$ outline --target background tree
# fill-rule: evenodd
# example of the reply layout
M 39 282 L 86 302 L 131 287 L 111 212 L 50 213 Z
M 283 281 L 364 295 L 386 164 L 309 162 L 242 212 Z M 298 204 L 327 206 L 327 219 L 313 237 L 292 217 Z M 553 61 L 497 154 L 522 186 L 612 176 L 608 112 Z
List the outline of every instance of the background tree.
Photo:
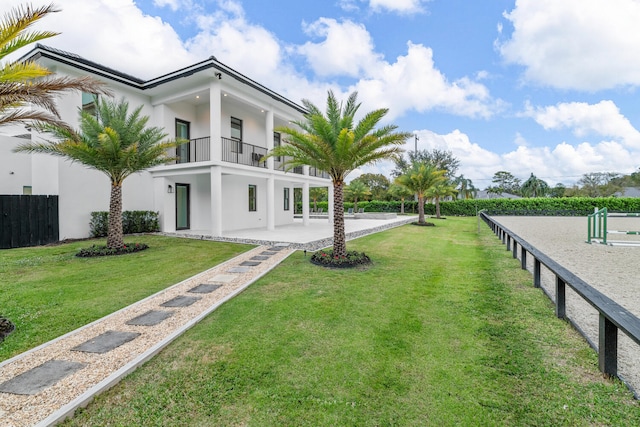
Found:
M 425 224 L 424 204 L 429 190 L 436 185 L 446 181 L 445 170 L 438 169 L 431 164 L 424 162 L 415 162 L 409 170 L 396 178 L 395 182 L 406 187 L 418 196 L 418 211 L 419 215 L 418 220 L 418 224 Z
M 376 128 L 381 119 L 387 114 L 388 109 L 378 109 L 368 113 L 355 125 L 354 118 L 361 104 L 357 102 L 357 91 L 351 94 L 344 105 L 338 102 L 333 92 L 329 90 L 327 100 L 326 115 L 309 100 L 302 100 L 307 112 L 302 121 L 293 122 L 300 130 L 287 127 L 275 129 L 288 136 L 288 143 L 273 148 L 267 156 L 285 156 L 285 169 L 289 170 L 296 166 L 308 165 L 327 172 L 331 176 L 334 193 L 334 209 L 333 216 L 334 235 L 333 256 L 346 257 L 346 238 L 344 230 L 344 206 L 343 189 L 346 176 L 356 168 L 385 159 L 395 159 L 402 151 L 401 147 L 412 134 L 404 132 L 395 132 L 398 126 L 388 125 Z
M 405 213 L 405 208 L 404 204 L 406 198 L 414 196 L 414 192 L 407 188 L 406 186 L 397 184 L 392 184 L 389 189 L 388 193 L 395 199 L 399 199 L 401 202 L 401 209 L 400 213 L 403 214 Z
M 328 201 L 328 191 L 326 187 L 311 187 L 309 190 L 309 196 L 313 203 L 313 208 L 316 213 L 317 211 L 317 201 Z
M 70 91 L 82 91 L 97 94 L 105 94 L 109 93 L 102 83 L 89 77 L 50 77 L 53 72 L 33 61 L 0 64 L 0 126 L 15 123 L 24 123 L 29 124 L 33 122 L 50 123 L 61 127 L 67 125 L 60 120 L 60 116 L 55 103 L 56 98 L 63 93 Z M 0 22 L 0 61 L 23 47 L 58 34 L 50 31 L 29 31 L 30 26 L 45 16 L 59 11 L 52 5 L 35 8 L 30 6 L 13 8 Z M 37 109 L 27 108 L 35 105 Z
M 396 161 L 396 168 L 391 174 L 396 177 L 401 175 L 412 168 L 412 165 L 416 163 L 423 163 L 430 164 L 440 170 L 445 170 L 445 177 L 453 180 L 461 162 L 456 158 L 451 151 L 435 149 L 432 150 L 425 150 L 411 151 L 407 153 L 407 160 L 403 156 Z
M 178 142 L 161 142 L 167 135 L 158 127 L 146 127 L 149 118 L 140 114 L 142 105 L 129 114 L 126 100 L 117 101 L 101 99 L 98 103 L 96 115 L 80 110 L 80 131 L 69 129 L 66 125 L 46 124 L 39 126 L 39 130 L 53 135 L 55 139 L 41 143 L 27 142 L 16 147 L 16 152 L 41 153 L 62 157 L 102 172 L 108 176 L 111 182 L 107 243 L 108 249 L 121 249 L 124 245 L 122 223 L 122 183 L 130 175 L 165 163 L 171 159 L 167 154 L 167 149 L 177 147 Z
M 460 175 L 453 180 L 454 186 L 457 192 L 457 197 L 463 199 L 472 199 L 476 197 L 478 189 L 473 185 L 472 179 L 465 179 L 464 175 Z
M 492 181 L 493 185 L 492 188 L 496 194 L 505 193 L 516 195 L 520 194 L 520 186 L 521 180 L 515 177 L 514 175 L 507 171 L 499 171 L 494 174 Z
M 550 197 L 554 198 L 558 198 L 565 197 L 565 192 L 566 194 L 567 189 L 565 185 L 561 183 L 557 183 L 554 187 L 550 189 L 549 194 Z
M 548 184 L 544 180 L 537 178 L 532 172 L 531 175 L 522 185 L 520 189 L 521 195 L 525 197 L 544 197 L 548 194 L 550 189 Z
M 363 183 L 370 190 L 371 194 L 371 200 L 387 200 L 388 196 L 387 192 L 391 184 L 388 178 L 381 174 L 366 173 L 361 175 L 350 182 L 358 181 Z
M 434 185 L 426 191 L 425 196 L 430 199 L 434 200 L 436 211 L 436 218 L 441 219 L 440 206 L 440 200 L 446 197 L 455 196 L 457 192 L 454 185 L 448 180 L 443 181 L 439 182 Z
M 357 204 L 358 200 L 365 200 L 366 197 L 371 195 L 371 191 L 369 189 L 365 184 L 360 181 L 356 180 L 352 180 L 350 184 L 345 187 L 345 196 L 348 200 L 352 200 L 354 204 L 354 212 L 357 212 Z
M 598 172 L 594 173 L 585 173 L 577 183 L 581 187 L 580 194 L 589 197 L 606 197 L 611 196 L 617 192 L 622 190 L 622 186 L 617 183 L 617 178 L 619 178 L 620 174 L 612 172 Z

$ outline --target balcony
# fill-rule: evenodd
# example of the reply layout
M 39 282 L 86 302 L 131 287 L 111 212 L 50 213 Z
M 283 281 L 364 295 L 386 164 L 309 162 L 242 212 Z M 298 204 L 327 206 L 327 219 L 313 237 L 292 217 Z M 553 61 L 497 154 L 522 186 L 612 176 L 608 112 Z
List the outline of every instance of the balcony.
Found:
M 204 137 L 200 138 L 192 139 L 188 142 L 176 148 L 176 157 L 175 164 L 199 162 L 210 160 L 210 137 Z
M 222 137 L 222 160 L 228 162 L 245 165 L 263 168 L 266 168 L 266 160 L 261 160 L 267 153 L 267 149 L 265 148 L 246 143 L 233 139 Z
M 319 177 L 329 179 L 330 177 L 328 173 L 324 171 L 318 169 L 314 167 L 310 167 L 309 170 L 309 176 Z
M 274 169 L 277 170 L 284 171 L 285 169 L 285 157 L 281 156 L 277 156 L 279 157 L 274 157 Z M 288 171 L 297 174 L 303 174 L 303 167 L 301 166 L 297 166 L 292 169 Z

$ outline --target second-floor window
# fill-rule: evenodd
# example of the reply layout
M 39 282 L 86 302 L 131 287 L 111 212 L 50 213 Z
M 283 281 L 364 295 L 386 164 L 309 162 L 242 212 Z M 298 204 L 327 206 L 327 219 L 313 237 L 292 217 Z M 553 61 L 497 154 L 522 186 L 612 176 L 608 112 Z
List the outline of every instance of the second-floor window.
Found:
M 82 92 L 82 111 L 87 112 L 95 117 L 97 115 L 97 111 L 98 95 L 90 93 Z
M 235 140 L 237 144 L 234 151 L 242 154 L 242 135 L 243 131 L 242 126 L 242 120 L 231 116 L 231 139 Z

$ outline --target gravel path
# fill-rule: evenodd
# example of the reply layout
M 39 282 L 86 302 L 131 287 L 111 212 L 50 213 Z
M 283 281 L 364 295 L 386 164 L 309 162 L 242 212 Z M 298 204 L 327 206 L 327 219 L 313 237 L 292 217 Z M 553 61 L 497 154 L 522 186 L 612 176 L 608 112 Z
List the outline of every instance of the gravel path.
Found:
M 586 282 L 640 318 L 640 286 L 635 268 L 640 259 L 640 236 L 610 235 L 607 240 L 630 241 L 638 242 L 638 247 L 622 246 L 613 246 L 587 243 L 587 217 L 493 217 L 496 221 L 525 240 Z M 597 346 L 599 322 L 598 312 L 567 287 L 567 315 L 583 333 L 593 346 Z M 640 347 L 620 331 L 618 336 L 619 350 L 618 369 L 619 375 L 632 389 L 637 396 L 640 391 Z M 640 218 L 610 217 L 608 221 L 608 230 L 640 231 Z M 543 267 L 542 274 L 542 286 L 546 292 L 555 298 L 555 276 Z M 528 263 L 529 272 L 533 270 L 533 262 L 529 256 Z
M 94 395 L 118 382 L 121 378 L 154 355 L 174 339 L 228 299 L 234 296 L 273 268 L 293 252 L 293 248 L 261 246 L 162 291 L 97 321 L 0 364 L 0 384 L 52 360 L 59 360 L 87 364 L 84 368 L 66 377 L 40 392 L 29 395 L 0 392 L 0 427 L 50 425 L 70 414 L 78 407 L 87 404 Z M 137 338 L 103 354 L 81 352 L 71 350 L 76 346 L 101 335 L 107 331 L 118 331 L 141 334 Z M 151 310 L 168 310 L 161 305 L 176 297 L 197 295 L 200 299 L 187 307 L 170 308 L 173 315 L 155 326 L 142 326 L 127 324 L 130 320 Z M 219 284 L 219 288 L 209 294 L 195 294 L 188 292 L 200 284 Z M 255 258 L 260 259 L 259 265 L 246 267 L 247 263 L 256 264 Z

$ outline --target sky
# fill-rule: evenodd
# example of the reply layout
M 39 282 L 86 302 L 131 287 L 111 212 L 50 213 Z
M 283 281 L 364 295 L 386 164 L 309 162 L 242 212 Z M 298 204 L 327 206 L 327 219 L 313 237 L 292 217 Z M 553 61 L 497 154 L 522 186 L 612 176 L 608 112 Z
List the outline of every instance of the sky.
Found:
M 214 56 L 219 61 L 296 102 L 307 98 L 324 111 L 328 89 L 342 99 L 357 90 L 363 113 L 379 108 L 389 108 L 383 124 L 397 124 L 398 130 L 415 134 L 419 150 L 448 150 L 461 161 L 459 171 L 478 188 L 486 188 L 497 171 L 507 171 L 524 181 L 533 173 L 553 186 L 560 182 L 570 187 L 585 173 L 604 172 L 632 173 L 640 167 L 640 25 L 640 0 L 306 0 L 52 0 L 62 10 L 39 21 L 35 28 L 61 32 L 43 43 L 141 78 L 152 78 Z M 389 176 L 395 165 L 387 161 L 353 171 L 349 180 L 363 173 L 382 173 Z M 2 0 L 0 11 L 5 13 L 24 0 Z M 416 139 L 408 140 L 405 149 L 414 151 Z M 49 3 L 31 0 L 35 6 Z

